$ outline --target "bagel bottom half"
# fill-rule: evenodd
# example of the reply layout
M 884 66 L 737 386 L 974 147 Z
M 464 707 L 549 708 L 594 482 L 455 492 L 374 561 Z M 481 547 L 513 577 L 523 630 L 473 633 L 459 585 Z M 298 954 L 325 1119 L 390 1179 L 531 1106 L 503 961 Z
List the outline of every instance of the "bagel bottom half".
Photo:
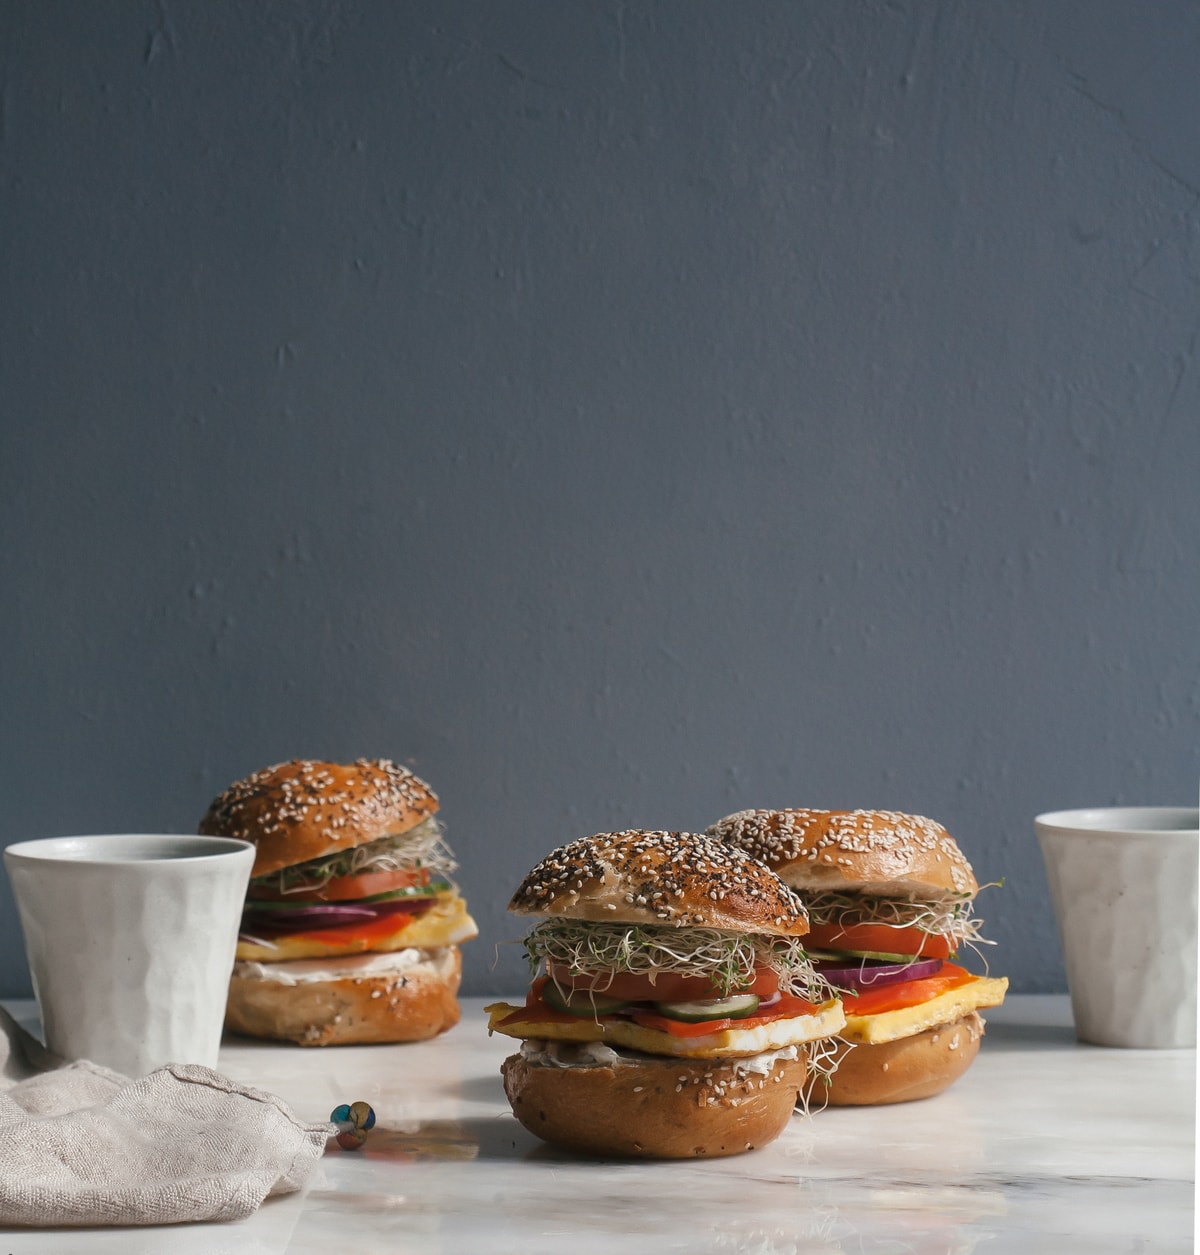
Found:
M 456 945 L 430 950 L 410 950 L 387 956 L 364 955 L 342 960 L 236 963 L 230 982 L 225 1021 L 228 1031 L 253 1037 L 289 1041 L 306 1046 L 408 1042 L 429 1039 L 454 1026 L 461 1016 L 457 993 L 461 979 L 461 953 Z M 387 959 L 383 966 L 371 963 L 374 959 Z
M 803 1047 L 753 1059 L 671 1059 L 601 1048 L 594 1062 L 583 1053 L 571 1066 L 538 1051 L 536 1042 L 504 1060 L 501 1069 L 505 1091 L 517 1119 L 527 1130 L 551 1144 L 594 1156 L 673 1159 L 728 1156 L 755 1149 L 777 1138 L 787 1125 L 805 1083 L 808 1062 Z
M 929 1098 L 944 1091 L 965 1072 L 976 1057 L 984 1030 L 983 1019 L 973 1010 L 957 1020 L 888 1042 L 853 1044 L 838 1040 L 832 1061 L 834 1068 L 825 1084 L 821 1077 L 814 1088 L 813 1103 L 819 1105 L 823 1098 L 830 1106 L 879 1105 Z

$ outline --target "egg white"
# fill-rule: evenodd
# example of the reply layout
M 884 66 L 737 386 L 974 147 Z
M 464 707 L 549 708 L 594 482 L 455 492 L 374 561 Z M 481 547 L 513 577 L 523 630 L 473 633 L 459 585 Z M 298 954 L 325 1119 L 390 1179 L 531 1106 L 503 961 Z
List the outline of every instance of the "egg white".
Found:
M 539 1020 L 534 1012 L 499 1027 L 501 1021 L 524 1010 L 521 1006 L 498 1002 L 485 1007 L 489 1015 L 489 1032 L 498 1032 L 511 1037 L 558 1041 L 601 1042 L 654 1055 L 682 1058 L 717 1058 L 725 1056 L 749 1056 L 835 1035 L 843 1026 L 845 1019 L 840 1001 L 832 999 L 810 1014 L 780 1019 L 751 1028 L 730 1028 L 699 1036 L 677 1037 L 667 1032 L 641 1026 L 629 1020 L 614 1016 L 595 1019 L 587 1016 L 564 1022 Z
M 948 1024 L 977 1009 L 996 1006 L 1002 1004 L 1008 985 L 1008 978 L 977 977 L 970 983 L 950 990 L 915 1006 L 868 1015 L 847 1014 L 845 1026 L 838 1035 L 844 1040 L 862 1044 L 878 1044 L 911 1036 L 942 1024 Z

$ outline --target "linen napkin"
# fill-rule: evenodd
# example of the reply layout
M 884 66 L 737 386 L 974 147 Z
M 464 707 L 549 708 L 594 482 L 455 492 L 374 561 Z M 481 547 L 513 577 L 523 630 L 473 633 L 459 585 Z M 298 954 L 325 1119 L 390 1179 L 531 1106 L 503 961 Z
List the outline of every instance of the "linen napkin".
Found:
M 309 1124 L 298 1121 L 277 1096 L 236 1084 L 208 1067 L 173 1063 L 135 1081 L 88 1061 L 63 1065 L 0 1007 L 0 1226 L 152 1225 L 241 1219 L 255 1211 L 265 1198 L 301 1189 L 336 1128 L 329 1122 Z

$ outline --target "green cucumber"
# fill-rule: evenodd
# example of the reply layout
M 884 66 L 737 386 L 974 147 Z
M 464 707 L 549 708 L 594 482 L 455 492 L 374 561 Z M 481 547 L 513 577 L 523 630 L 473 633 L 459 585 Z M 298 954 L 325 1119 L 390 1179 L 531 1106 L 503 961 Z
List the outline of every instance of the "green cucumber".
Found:
M 752 994 L 740 994 L 721 999 L 654 1003 L 656 1010 L 665 1017 L 683 1022 L 694 1023 L 716 1019 L 741 1019 L 752 1015 L 759 1007 L 759 996 Z
M 839 952 L 836 957 L 843 957 L 878 960 L 893 963 L 908 963 L 919 957 L 912 954 L 858 950 L 844 950 Z
M 582 1017 L 591 1017 L 613 1013 L 627 1006 L 627 1001 L 610 997 L 596 991 L 582 989 L 562 991 L 552 980 L 547 980 L 541 991 L 542 1000 L 554 1010 Z

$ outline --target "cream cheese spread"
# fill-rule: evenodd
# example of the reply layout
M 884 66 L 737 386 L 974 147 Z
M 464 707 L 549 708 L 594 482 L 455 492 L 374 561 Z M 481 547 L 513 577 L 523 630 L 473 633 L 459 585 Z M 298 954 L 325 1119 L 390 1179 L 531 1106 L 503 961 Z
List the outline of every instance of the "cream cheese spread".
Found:
M 649 1061 L 668 1062 L 665 1057 L 630 1051 L 618 1051 L 600 1042 L 569 1042 L 533 1038 L 523 1040 L 520 1049 L 521 1057 L 532 1065 L 565 1068 L 617 1067 L 623 1064 L 644 1063 Z M 799 1049 L 795 1044 L 749 1056 L 731 1057 L 711 1061 L 728 1067 L 737 1074 L 769 1075 L 778 1062 L 794 1060 L 799 1057 Z
M 383 952 L 371 952 L 339 958 L 300 959 L 266 963 L 243 959 L 235 963 L 232 974 L 236 977 L 272 981 L 287 985 L 335 980 L 389 976 L 411 973 L 414 968 L 423 967 L 440 973 L 454 967 L 454 955 L 450 946 L 431 950 L 412 948 Z

